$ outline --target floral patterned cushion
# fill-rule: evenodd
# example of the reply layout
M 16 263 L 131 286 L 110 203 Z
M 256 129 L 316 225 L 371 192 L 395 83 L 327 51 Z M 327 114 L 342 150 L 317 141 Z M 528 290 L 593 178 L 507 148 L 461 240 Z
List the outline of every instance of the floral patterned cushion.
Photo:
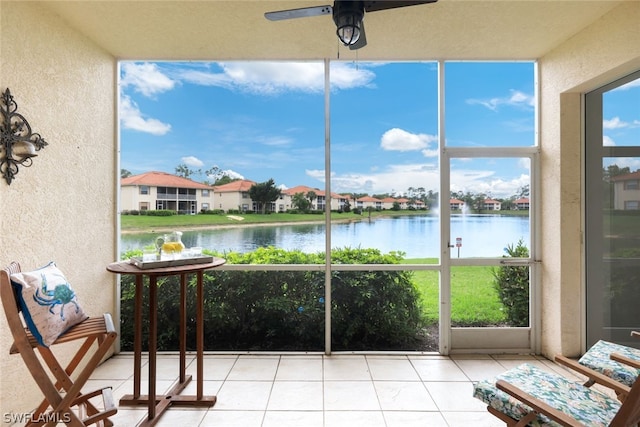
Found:
M 632 386 L 635 380 L 640 374 L 640 370 L 634 368 L 610 359 L 610 353 L 618 353 L 631 359 L 640 361 L 640 350 L 633 348 L 601 340 L 594 345 L 579 359 L 579 363 L 628 386 Z
M 621 404 L 616 400 L 594 389 L 588 388 L 577 382 L 573 382 L 560 375 L 547 372 L 530 364 L 523 364 L 500 375 L 493 381 L 480 381 L 474 385 L 474 396 L 495 409 L 517 420 L 522 418 L 531 412 L 531 408 L 496 387 L 495 382 L 501 379 L 517 387 L 534 397 L 567 414 L 586 425 L 594 427 L 599 426 L 607 426 L 619 409 Z M 548 426 L 559 426 L 559 424 L 540 414 L 537 419 L 528 424 L 535 427 Z

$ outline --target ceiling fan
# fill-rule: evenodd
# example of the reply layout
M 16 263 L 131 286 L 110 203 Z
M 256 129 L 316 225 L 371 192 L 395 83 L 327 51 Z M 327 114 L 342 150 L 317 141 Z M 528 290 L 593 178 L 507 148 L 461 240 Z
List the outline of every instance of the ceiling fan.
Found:
M 331 14 L 338 30 L 336 32 L 341 42 L 352 50 L 358 49 L 364 47 L 367 43 L 363 21 L 365 12 L 371 12 L 396 8 L 423 4 L 436 2 L 438 0 L 428 0 L 406 1 L 399 0 L 383 1 L 373 1 L 335 0 L 333 6 L 327 5 L 268 12 L 264 16 L 269 20 L 274 21 Z

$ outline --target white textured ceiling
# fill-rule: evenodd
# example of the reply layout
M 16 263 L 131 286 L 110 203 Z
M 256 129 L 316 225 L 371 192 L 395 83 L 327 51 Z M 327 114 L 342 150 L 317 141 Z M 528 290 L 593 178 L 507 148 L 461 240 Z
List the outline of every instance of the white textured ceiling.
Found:
M 192 0 L 188 1 L 84 1 L 49 1 L 42 4 L 119 59 L 169 60 L 287 59 L 357 58 L 361 60 L 482 59 L 534 59 L 540 57 L 593 22 L 623 1 L 638 0 L 574 0 L 566 1 L 544 0 L 440 0 L 436 3 L 368 13 L 365 17 L 368 46 L 357 51 L 350 51 L 338 43 L 331 15 L 274 22 L 265 19 L 263 12 L 333 3 L 325 0 L 307 1 Z

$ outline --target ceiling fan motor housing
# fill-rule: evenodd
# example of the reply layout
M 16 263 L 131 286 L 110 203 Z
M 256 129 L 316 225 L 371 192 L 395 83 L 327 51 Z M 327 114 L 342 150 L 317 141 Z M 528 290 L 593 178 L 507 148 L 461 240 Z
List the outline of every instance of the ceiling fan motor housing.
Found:
M 361 36 L 362 22 L 364 15 L 364 1 L 335 1 L 333 8 L 333 19 L 336 25 L 337 29 L 336 33 L 343 44 L 348 45 L 352 45 L 356 43 Z

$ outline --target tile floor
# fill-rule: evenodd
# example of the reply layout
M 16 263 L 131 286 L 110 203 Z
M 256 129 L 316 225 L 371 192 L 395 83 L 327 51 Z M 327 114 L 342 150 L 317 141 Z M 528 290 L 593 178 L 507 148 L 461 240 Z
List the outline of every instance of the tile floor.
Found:
M 436 355 L 257 355 L 205 355 L 204 393 L 216 395 L 218 400 L 213 408 L 196 408 L 172 407 L 160 417 L 157 426 L 194 426 L 246 427 L 263 426 L 328 427 L 357 426 L 376 427 L 413 426 L 484 427 L 505 425 L 486 412 L 484 404 L 472 397 L 472 382 L 498 374 L 525 361 L 570 376 L 567 370 L 541 357 L 517 356 L 462 355 L 447 357 Z M 89 381 L 87 389 L 111 384 L 115 400 L 133 390 L 133 357 L 129 354 L 120 354 L 109 359 L 99 367 Z M 177 380 L 178 356 L 164 353 L 158 360 L 158 393 L 168 389 Z M 112 418 L 116 426 L 134 426 L 146 416 L 145 407 L 120 406 L 117 415 Z M 143 359 L 142 390 L 147 390 L 146 359 Z M 196 365 L 193 356 L 188 356 L 188 373 L 195 374 Z M 194 380 L 182 394 L 196 394 Z

